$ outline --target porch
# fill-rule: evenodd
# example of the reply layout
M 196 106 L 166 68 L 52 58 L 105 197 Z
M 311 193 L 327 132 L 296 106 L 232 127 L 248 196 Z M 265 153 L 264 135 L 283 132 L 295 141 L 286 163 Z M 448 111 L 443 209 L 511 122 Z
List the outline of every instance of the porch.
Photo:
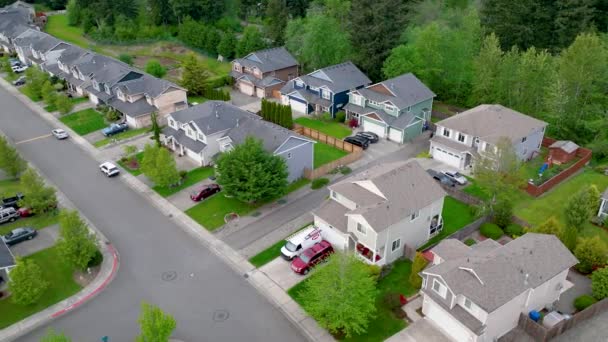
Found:
M 382 266 L 386 265 L 386 261 L 384 256 L 385 252 L 385 246 L 382 247 L 378 250 L 371 248 L 360 242 L 357 242 L 355 248 L 355 255 L 363 261 L 371 265 Z

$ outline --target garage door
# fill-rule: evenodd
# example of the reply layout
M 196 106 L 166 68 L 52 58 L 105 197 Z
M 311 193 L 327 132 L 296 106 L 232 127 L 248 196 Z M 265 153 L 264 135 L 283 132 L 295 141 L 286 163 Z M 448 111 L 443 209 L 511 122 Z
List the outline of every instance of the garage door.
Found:
M 436 304 L 429 300 L 429 302 L 425 301 L 424 305 L 426 310 L 424 309 L 426 317 L 433 321 L 433 322 L 451 337 L 456 341 L 462 342 L 473 341 L 472 333 L 462 326 L 450 315 Z
M 194 160 L 199 163 L 201 163 L 201 159 L 202 159 L 200 155 L 188 149 L 185 149 L 186 155 Z
M 434 146 L 432 154 L 433 158 L 437 160 L 445 163 L 451 166 L 456 168 L 460 168 L 461 161 L 461 157 L 457 154 L 454 153 L 450 151 L 448 151 L 440 147 Z
M 394 141 L 400 143 L 402 142 L 402 131 L 397 129 L 391 128 L 389 128 L 389 140 Z
M 251 85 L 246 83 L 240 82 L 239 84 L 239 88 L 242 93 L 252 96 L 254 95 L 254 87 Z
M 292 99 L 291 98 L 289 102 L 293 111 L 297 111 L 296 112 L 308 114 L 307 105 L 308 104 Z
M 265 93 L 264 89 L 260 88 L 256 88 L 256 96 L 259 98 L 263 98 L 265 97 Z
M 366 119 L 363 119 L 363 130 L 375 133 L 381 138 L 386 137 L 385 126 L 379 123 L 378 124 Z

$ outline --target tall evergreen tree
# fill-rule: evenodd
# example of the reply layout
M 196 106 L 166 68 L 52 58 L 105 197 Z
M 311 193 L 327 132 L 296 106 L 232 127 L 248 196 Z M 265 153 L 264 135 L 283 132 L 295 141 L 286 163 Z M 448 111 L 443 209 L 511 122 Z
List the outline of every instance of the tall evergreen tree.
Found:
M 224 32 L 221 37 L 221 39 L 217 47 L 217 53 L 225 58 L 229 59 L 233 57 L 235 53 L 235 48 L 237 44 L 237 40 L 233 32 Z
M 164 25 L 171 24 L 175 23 L 174 13 L 172 9 L 170 0 L 147 0 L 147 2 L 152 22 L 157 25 Z
M 555 38 L 557 47 L 562 48 L 571 44 L 579 33 L 589 30 L 593 24 L 596 0 L 557 0 L 555 3 L 556 10 L 555 25 Z
M 286 4 L 286 0 L 269 0 L 266 9 L 265 27 L 266 35 L 276 45 L 282 45 L 284 41 L 284 33 L 288 20 L 288 10 Z
M 259 50 L 264 49 L 266 45 L 263 38 L 261 33 L 257 27 L 251 25 L 246 27 L 241 38 L 238 43 L 236 48 L 237 56 L 242 57 L 252 52 Z
M 470 103 L 473 106 L 480 103 L 496 103 L 498 98 L 496 84 L 499 76 L 497 67 L 501 62 L 503 53 L 500 47 L 499 41 L 496 35 L 493 33 L 485 37 L 480 51 L 473 61 L 474 77 L 472 82 L 473 86 Z

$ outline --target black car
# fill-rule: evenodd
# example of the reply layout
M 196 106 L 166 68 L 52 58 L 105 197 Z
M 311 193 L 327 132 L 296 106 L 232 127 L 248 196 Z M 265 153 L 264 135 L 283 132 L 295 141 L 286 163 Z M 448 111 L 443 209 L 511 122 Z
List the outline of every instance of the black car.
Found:
M 379 140 L 379 136 L 376 134 L 372 132 L 368 132 L 366 131 L 364 132 L 359 132 L 355 135 L 358 137 L 362 137 L 368 139 L 370 143 L 377 143 Z
M 444 174 L 433 170 L 428 169 L 427 172 L 428 174 L 443 185 L 453 187 L 457 184 L 456 183 Z
M 360 147 L 365 150 L 366 149 L 369 147 L 369 140 L 365 138 L 354 136 L 349 136 L 344 139 L 344 141 Z
M 37 231 L 35 229 L 28 227 L 21 228 L 17 228 L 13 230 L 7 234 L 1 237 L 2 239 L 8 246 L 17 244 L 26 240 L 31 240 L 37 235 Z
M 24 198 L 24 194 L 18 193 L 16 195 L 12 197 L 8 197 L 0 199 L 0 207 L 11 207 L 15 209 L 19 209 L 20 207 L 18 203 Z

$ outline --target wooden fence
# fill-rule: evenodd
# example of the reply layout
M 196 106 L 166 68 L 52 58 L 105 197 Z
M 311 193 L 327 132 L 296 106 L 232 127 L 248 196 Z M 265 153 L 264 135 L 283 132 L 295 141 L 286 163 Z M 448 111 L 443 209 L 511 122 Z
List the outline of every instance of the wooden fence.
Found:
M 316 130 L 310 128 L 295 124 L 293 131 L 299 134 L 303 135 L 334 147 L 349 153 L 348 155 L 321 166 L 313 170 L 307 169 L 304 170 L 304 177 L 308 179 L 315 179 L 323 176 L 329 173 L 339 167 L 347 165 L 361 158 L 363 153 L 362 148 L 349 143 L 337 138 L 325 134 Z
M 518 326 L 536 341 L 545 342 L 550 340 L 562 334 L 568 330 L 580 324 L 588 319 L 608 310 L 608 298 L 607 298 L 592 305 L 584 310 L 574 314 L 569 320 L 565 320 L 560 322 L 551 328 L 547 328 L 540 324 L 530 319 L 527 314 L 521 312 L 518 323 Z
M 527 193 L 535 197 L 537 197 L 548 191 L 583 168 L 591 159 L 592 151 L 580 146 L 576 152 L 576 156 L 579 160 L 568 168 L 548 180 L 541 185 L 537 186 L 530 182 L 528 182 L 526 189 Z M 555 139 L 544 137 L 542 143 L 542 147 L 548 147 L 556 141 Z
M 465 226 L 448 236 L 425 248 L 424 247 L 424 251 L 428 251 L 434 247 L 442 241 L 448 239 L 456 239 L 461 241 L 476 231 L 478 231 L 481 226 L 486 222 L 490 221 L 490 216 L 486 215 L 479 218 Z

